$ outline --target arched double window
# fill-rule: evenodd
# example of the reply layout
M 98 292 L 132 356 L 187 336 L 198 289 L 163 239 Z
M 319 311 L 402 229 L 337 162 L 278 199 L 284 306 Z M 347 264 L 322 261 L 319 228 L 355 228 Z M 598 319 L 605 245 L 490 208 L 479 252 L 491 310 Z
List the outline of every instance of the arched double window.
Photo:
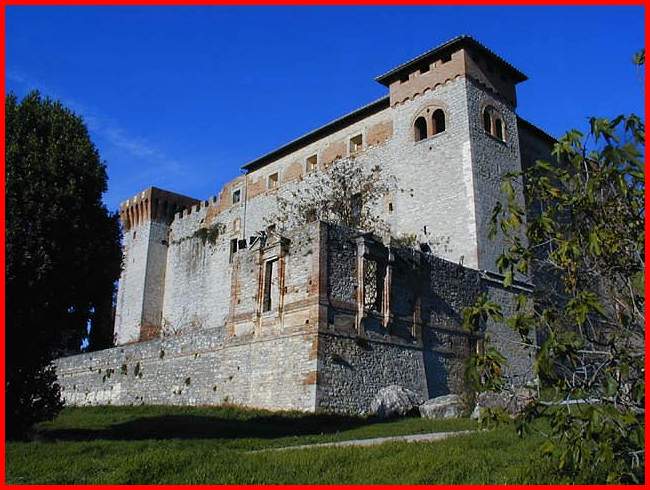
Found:
M 425 117 L 421 116 L 416 119 L 414 124 L 415 142 L 423 140 L 427 138 L 427 123 Z
M 483 111 L 483 127 L 486 132 L 492 136 L 504 142 L 506 141 L 506 135 L 505 126 L 501 114 L 492 106 L 486 106 Z
M 445 131 L 445 112 L 441 109 L 436 109 L 432 115 L 432 135 L 435 135 Z
M 423 110 L 414 121 L 413 128 L 415 142 L 420 141 L 443 132 L 446 130 L 446 116 L 444 110 L 439 108 L 428 108 Z

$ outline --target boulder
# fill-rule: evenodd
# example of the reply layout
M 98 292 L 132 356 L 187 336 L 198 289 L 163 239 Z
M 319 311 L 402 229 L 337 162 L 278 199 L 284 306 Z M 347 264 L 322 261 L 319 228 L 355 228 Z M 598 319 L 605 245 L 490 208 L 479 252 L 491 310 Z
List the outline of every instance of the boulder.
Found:
M 450 394 L 430 399 L 419 406 L 419 410 L 421 417 L 431 419 L 439 419 L 456 418 L 461 416 L 464 410 L 464 406 L 461 396 L 454 394 Z
M 507 391 L 499 392 L 482 392 L 477 396 L 476 405 L 470 417 L 473 419 L 479 419 L 482 410 L 487 408 L 492 409 L 501 409 L 513 417 L 517 416 L 525 410 L 527 406 L 534 402 L 536 394 L 535 390 L 525 387 L 520 387 L 511 392 Z
M 410 390 L 397 385 L 390 385 L 379 390 L 373 399 L 370 406 L 370 413 L 381 418 L 388 418 L 407 415 L 423 402 L 422 396 Z

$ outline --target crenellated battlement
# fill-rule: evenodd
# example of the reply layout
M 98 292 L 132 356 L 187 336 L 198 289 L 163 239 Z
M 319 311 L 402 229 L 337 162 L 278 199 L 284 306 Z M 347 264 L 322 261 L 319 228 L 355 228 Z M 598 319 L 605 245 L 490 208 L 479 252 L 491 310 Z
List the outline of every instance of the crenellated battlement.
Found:
M 180 220 L 189 216 L 192 214 L 200 212 L 201 210 L 218 204 L 218 196 L 211 196 L 206 200 L 200 200 L 193 204 L 178 211 L 174 213 L 173 217 L 173 221 Z
M 138 226 L 145 222 L 152 221 L 163 222 L 167 224 L 171 223 L 176 215 L 201 202 L 197 199 L 153 187 L 151 187 L 137 194 L 120 205 L 120 218 L 125 230 Z

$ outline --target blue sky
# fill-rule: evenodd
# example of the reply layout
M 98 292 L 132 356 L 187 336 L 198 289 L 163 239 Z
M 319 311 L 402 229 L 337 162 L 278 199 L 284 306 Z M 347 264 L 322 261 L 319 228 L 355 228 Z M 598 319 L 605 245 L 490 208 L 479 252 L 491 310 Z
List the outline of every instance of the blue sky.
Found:
M 643 111 L 643 85 L 641 76 L 631 63 L 632 55 L 644 45 L 644 8 L 638 7 L 430 7 L 8 7 L 6 18 L 7 54 L 7 88 L 21 96 L 33 88 L 60 100 L 85 118 L 94 140 L 108 166 L 109 188 L 104 200 L 111 209 L 150 184 L 203 199 L 217 193 L 223 183 L 239 174 L 241 165 L 310 130 L 385 94 L 387 90 L 372 78 L 458 34 L 471 34 L 528 75 L 530 79 L 518 86 L 519 114 L 556 136 L 573 127 L 584 128 L 589 115 L 608 116 Z

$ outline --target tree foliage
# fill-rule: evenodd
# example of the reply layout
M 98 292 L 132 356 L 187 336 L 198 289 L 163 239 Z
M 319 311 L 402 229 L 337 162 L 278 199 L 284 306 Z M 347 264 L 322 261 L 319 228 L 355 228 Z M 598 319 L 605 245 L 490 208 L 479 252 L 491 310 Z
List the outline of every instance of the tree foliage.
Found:
M 107 186 L 106 170 L 82 120 L 58 102 L 42 98 L 38 92 L 32 92 L 20 101 L 12 94 L 6 96 L 6 197 L 7 213 L 6 236 L 6 354 L 6 422 L 8 436 L 20 436 L 35 422 L 52 417 L 61 407 L 54 372 L 49 365 L 54 356 L 78 351 L 89 325 L 91 349 L 112 345 L 112 297 L 121 266 L 120 231 L 117 216 L 108 212 L 100 199 Z
M 576 130 L 569 131 L 554 147 L 552 162 L 541 161 L 520 173 L 504 176 L 504 199 L 495 207 L 492 218 L 492 232 L 501 231 L 508 244 L 496 264 L 508 281 L 518 273 L 532 277 L 536 287 L 532 301 L 522 297 L 513 313 L 506 316 L 498 306 L 487 301 L 480 302 L 466 312 L 466 325 L 474 331 L 486 317 L 503 322 L 519 333 L 523 342 L 536 352 L 535 368 L 545 397 L 531 405 L 520 421 L 522 432 L 531 428 L 528 422 L 541 416 L 550 422 L 551 431 L 542 451 L 556 462 L 558 470 L 577 480 L 617 482 L 640 482 L 643 477 L 644 445 L 644 364 L 645 360 L 644 327 L 644 229 L 645 223 L 644 124 L 636 115 L 612 119 L 591 118 L 587 136 Z M 474 376 L 481 380 L 484 388 L 494 388 L 500 370 L 493 367 Z M 520 204 L 513 189 L 522 178 L 529 209 Z M 474 365 L 484 366 L 488 360 L 473 360 Z
M 361 230 L 382 235 L 388 231 L 388 225 L 377 211 L 383 197 L 395 188 L 395 179 L 391 176 L 386 175 L 384 170 L 378 165 L 370 167 L 363 164 L 353 157 L 336 160 L 323 169 L 310 172 L 300 181 L 292 185 L 285 186 L 278 191 L 277 200 L 277 212 L 267 219 L 270 224 L 276 224 L 283 229 L 288 229 L 317 220 L 338 224 L 350 229 Z

